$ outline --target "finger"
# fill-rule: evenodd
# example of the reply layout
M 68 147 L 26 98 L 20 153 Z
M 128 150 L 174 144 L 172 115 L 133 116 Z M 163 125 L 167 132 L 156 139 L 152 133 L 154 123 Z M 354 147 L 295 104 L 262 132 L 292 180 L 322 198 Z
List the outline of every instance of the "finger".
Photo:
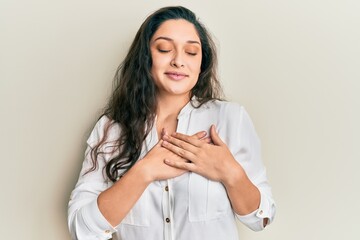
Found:
M 161 147 L 163 142 L 163 141 L 161 138 L 156 144 L 154 147 Z
M 209 144 L 212 144 L 212 141 L 210 137 L 208 137 L 201 139 L 201 140 Z
M 185 170 L 190 171 L 192 172 L 196 170 L 196 165 L 194 163 L 188 162 L 179 161 L 175 161 L 171 159 L 166 159 L 165 158 L 164 163 L 172 167 Z
M 192 135 L 191 137 L 196 137 L 198 139 L 203 139 L 206 135 L 207 134 L 206 131 L 202 131 L 198 132 Z
M 175 138 L 171 136 L 167 136 L 167 135 L 163 137 L 163 140 L 172 144 L 180 148 L 190 152 L 195 153 L 198 149 L 199 148 L 191 144 L 176 138 Z
M 191 152 L 186 150 L 186 149 L 179 147 L 167 141 L 163 141 L 162 146 L 167 149 L 179 156 L 185 159 L 192 161 L 195 159 L 195 155 Z M 188 144 L 186 145 L 191 145 L 189 144 Z
M 202 145 L 202 141 L 193 137 L 194 136 L 185 135 L 187 134 L 177 133 L 172 133 L 171 136 L 173 138 L 178 139 L 182 141 L 186 142 L 197 147 L 200 147 Z
M 160 146 L 161 148 L 163 141 L 163 139 L 162 138 L 166 135 L 168 135 L 168 133 L 166 129 L 167 128 L 162 128 L 161 131 L 161 137 L 158 142 L 155 146 L 159 147 Z
M 166 128 L 162 128 L 161 135 L 161 139 L 164 135 L 168 135 L 168 132 Z
M 224 143 L 219 136 L 216 131 L 215 125 L 212 125 L 210 129 L 210 136 L 214 145 L 216 145 L 220 146 L 224 144 Z

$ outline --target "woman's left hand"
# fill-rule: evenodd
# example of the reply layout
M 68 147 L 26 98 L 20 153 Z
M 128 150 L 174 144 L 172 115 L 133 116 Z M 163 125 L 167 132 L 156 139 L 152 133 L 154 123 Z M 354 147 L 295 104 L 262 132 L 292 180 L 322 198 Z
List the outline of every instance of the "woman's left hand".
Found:
M 210 130 L 210 136 L 213 144 L 211 144 L 188 135 L 178 133 L 174 133 L 170 135 L 164 135 L 162 146 L 173 152 L 183 158 L 188 160 L 188 162 L 180 161 L 175 161 L 167 159 L 166 158 L 165 163 L 171 166 L 196 173 L 206 178 L 224 183 L 227 179 L 232 171 L 237 169 L 242 170 L 241 166 L 236 161 L 225 143 L 221 139 L 217 133 L 213 124 Z

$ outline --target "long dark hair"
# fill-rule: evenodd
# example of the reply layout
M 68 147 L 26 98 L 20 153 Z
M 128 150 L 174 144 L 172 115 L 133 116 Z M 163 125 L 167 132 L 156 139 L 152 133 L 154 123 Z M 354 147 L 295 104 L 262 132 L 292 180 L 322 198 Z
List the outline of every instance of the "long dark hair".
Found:
M 202 56 L 201 71 L 197 83 L 191 91 L 191 97 L 195 96 L 200 103 L 197 107 L 208 101 L 221 98 L 222 91 L 216 74 L 217 60 L 215 45 L 206 29 L 198 20 L 195 14 L 187 8 L 179 6 L 175 7 L 165 7 L 158 10 L 149 16 L 143 23 L 138 31 L 127 55 L 115 74 L 112 94 L 102 116 L 105 115 L 111 120 L 105 127 L 103 137 L 91 151 L 93 166 L 88 172 L 94 171 L 97 167 L 97 158 L 99 154 L 103 153 L 100 149 L 106 142 L 109 130 L 112 124 L 119 124 L 121 131 L 120 135 L 115 145 L 115 151 L 119 152 L 106 164 L 106 174 L 110 180 L 114 182 L 133 166 L 140 156 L 142 145 L 147 135 L 154 125 L 155 113 L 157 105 L 156 98 L 156 89 L 151 74 L 152 61 L 150 49 L 150 41 L 155 32 L 163 22 L 173 19 L 183 19 L 191 23 L 195 26 L 201 42 L 202 50 Z

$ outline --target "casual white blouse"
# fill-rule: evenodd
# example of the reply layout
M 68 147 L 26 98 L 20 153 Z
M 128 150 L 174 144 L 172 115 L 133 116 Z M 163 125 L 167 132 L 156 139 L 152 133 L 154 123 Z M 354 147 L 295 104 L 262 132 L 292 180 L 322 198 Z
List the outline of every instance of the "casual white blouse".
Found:
M 242 166 L 250 179 L 258 188 L 261 194 L 261 200 L 259 208 L 255 211 L 245 216 L 240 216 L 233 211 L 224 186 L 219 182 L 212 181 L 194 173 L 187 173 L 175 178 L 151 183 L 131 210 L 118 226 L 114 227 L 109 224 L 99 210 L 97 204 L 98 195 L 113 184 L 106 176 L 103 169 L 107 161 L 111 160 L 111 142 L 117 139 L 121 130 L 118 124 L 112 124 L 107 143 L 103 147 L 104 154 L 99 157 L 99 167 L 94 171 L 83 175 L 91 166 L 90 150 L 103 137 L 105 124 L 110 121 L 107 117 L 102 117 L 95 126 L 87 142 L 88 146 L 79 179 L 75 188 L 72 192 L 68 210 L 68 223 L 72 239 L 89 240 L 93 239 L 152 240 L 239 240 L 235 219 L 236 218 L 255 232 L 263 229 L 263 219 L 268 218 L 271 224 L 275 214 L 275 206 L 266 175 L 266 171 L 261 159 L 260 143 L 251 120 L 243 107 L 236 104 L 223 101 L 211 101 L 198 108 L 193 107 L 190 101 L 182 110 L 178 116 L 177 132 L 191 135 L 202 130 L 209 131 L 211 125 L 215 124 L 220 137 L 225 142 L 235 158 Z M 140 159 L 158 142 L 156 127 L 154 127 L 145 140 Z M 197 100 L 192 100 L 195 105 Z

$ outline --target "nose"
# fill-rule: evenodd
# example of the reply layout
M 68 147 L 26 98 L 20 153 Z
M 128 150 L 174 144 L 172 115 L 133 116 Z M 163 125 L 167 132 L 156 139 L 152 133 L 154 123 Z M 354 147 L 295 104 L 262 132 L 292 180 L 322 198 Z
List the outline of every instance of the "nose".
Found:
M 170 65 L 173 67 L 179 68 L 184 67 L 184 64 L 183 59 L 180 53 L 175 53 L 172 60 L 171 59 Z

